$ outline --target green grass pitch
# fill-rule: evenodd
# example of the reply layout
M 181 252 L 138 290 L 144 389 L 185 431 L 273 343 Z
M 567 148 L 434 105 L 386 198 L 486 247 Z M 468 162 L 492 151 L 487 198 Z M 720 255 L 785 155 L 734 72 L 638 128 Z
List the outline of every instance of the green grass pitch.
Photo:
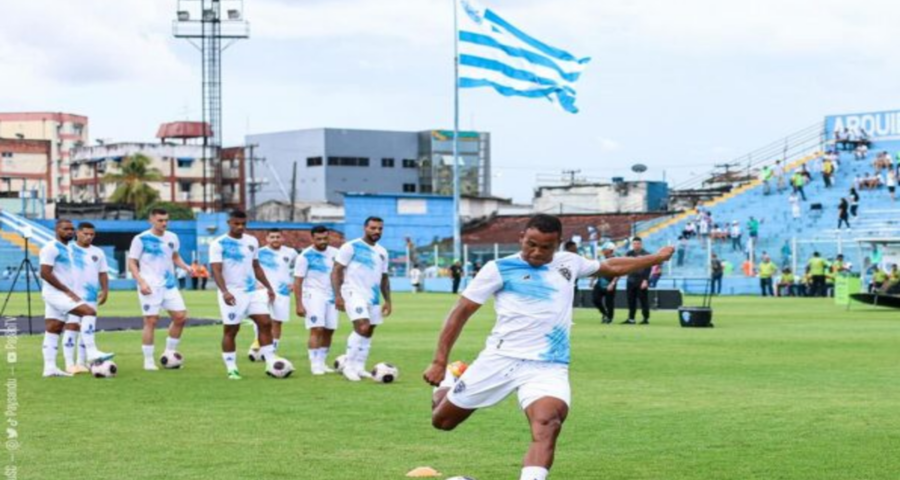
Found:
M 117 352 L 118 378 L 103 381 L 85 376 L 69 379 L 41 379 L 40 336 L 19 338 L 16 383 L 20 448 L 14 461 L 21 479 L 280 479 L 377 480 L 402 479 L 408 470 L 425 464 L 449 475 L 468 475 L 481 480 L 518 478 L 520 461 L 530 439 L 526 421 L 512 399 L 476 414 L 455 432 L 439 432 L 430 427 L 430 389 L 419 377 L 430 360 L 440 323 L 454 300 L 449 294 L 397 294 L 394 315 L 376 332 L 369 364 L 390 360 L 402 370 L 397 384 L 350 383 L 337 376 L 314 378 L 309 375 L 302 322 L 289 323 L 280 353 L 294 362 L 298 373 L 283 382 L 265 377 L 262 366 L 244 360 L 251 330 L 246 327 L 238 337 L 243 381 L 227 381 L 220 355 L 220 326 L 187 328 L 180 348 L 187 359 L 183 371 L 141 371 L 140 334 L 134 331 L 98 334 L 100 348 Z M 650 326 L 602 326 L 595 311 L 577 310 L 573 330 L 573 408 L 560 440 L 552 478 L 569 480 L 622 479 L 897 479 L 900 475 L 900 312 L 856 306 L 849 312 L 828 300 L 798 299 L 721 298 L 715 301 L 715 329 L 681 329 L 673 312 L 655 312 Z M 493 323 L 492 308 L 485 308 L 470 322 L 452 357 L 472 361 Z M 100 315 L 138 316 L 134 292 L 115 292 Z M 185 293 L 191 316 L 218 317 L 214 292 Z M 342 352 L 350 326 L 343 316 L 331 358 Z M 157 352 L 161 352 L 165 333 L 157 332 Z M 4 385 L 11 374 L 4 363 Z

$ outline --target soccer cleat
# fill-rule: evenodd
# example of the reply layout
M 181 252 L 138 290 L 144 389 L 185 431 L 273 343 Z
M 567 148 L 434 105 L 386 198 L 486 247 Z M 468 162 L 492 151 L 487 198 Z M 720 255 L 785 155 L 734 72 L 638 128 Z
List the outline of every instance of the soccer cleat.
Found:
M 646 320 L 646 319 L 642 321 L 641 320 L 640 325 L 649 325 L 649 320 Z
M 374 376 L 371 373 L 363 368 L 362 368 L 357 371 L 358 376 L 362 379 L 362 378 L 366 378 L 370 379 Z
M 70 373 L 65 372 L 54 366 L 55 367 L 49 368 L 45 368 L 42 376 L 45 378 L 56 377 L 70 377 L 74 376 Z
M 159 369 L 152 360 L 148 361 L 144 361 L 144 367 L 143 367 L 145 371 L 158 371 Z
M 87 359 L 87 364 L 101 363 L 110 360 L 114 358 L 115 354 L 110 352 L 111 353 L 104 352 L 97 350 L 97 351 L 90 353 Z
M 67 367 L 66 372 L 75 375 L 83 373 L 89 373 L 90 371 L 86 366 L 78 364 L 77 364 L 70 367 Z
M 261 354 L 259 349 L 251 347 L 248 352 L 248 358 L 251 362 L 255 362 L 263 360 L 262 354 Z
M 311 371 L 312 375 L 317 376 L 321 376 L 326 374 L 324 373 L 326 373 L 324 369 L 326 367 L 319 365 L 315 365 L 311 367 Z
M 629 319 L 621 323 L 624 325 L 635 325 L 636 323 L 634 319 Z
M 337 371 L 327 366 L 327 364 L 322 364 L 321 367 L 324 373 L 329 374 L 335 373 Z
M 232 371 L 228 371 L 227 376 L 229 380 L 241 380 L 242 378 L 238 370 L 230 370 Z
M 345 367 L 342 372 L 343 376 L 349 381 L 358 382 L 361 380 L 360 376 L 356 370 L 352 368 L 347 368 Z

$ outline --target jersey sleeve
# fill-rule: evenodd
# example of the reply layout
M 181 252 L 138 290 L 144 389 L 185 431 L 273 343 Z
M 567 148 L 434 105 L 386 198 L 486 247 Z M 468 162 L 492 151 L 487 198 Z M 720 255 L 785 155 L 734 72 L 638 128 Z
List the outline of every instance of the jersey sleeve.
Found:
M 308 267 L 308 261 L 306 257 L 302 254 L 297 257 L 295 261 L 294 274 L 295 277 L 304 277 L 307 275 Z
M 491 261 L 482 268 L 475 277 L 462 294 L 462 296 L 476 303 L 483 305 L 490 297 L 501 289 L 503 285 L 503 279 L 495 262 Z
M 39 260 L 41 265 L 54 266 L 56 257 L 58 254 L 56 246 L 52 243 L 48 243 L 45 247 L 40 250 L 39 255 Z
M 98 269 L 99 273 L 109 273 L 109 268 L 106 256 L 102 250 L 98 250 Z
M 132 241 L 131 245 L 128 252 L 128 258 L 136 260 L 140 259 L 143 249 L 143 244 L 140 239 L 140 236 L 135 236 Z
M 595 260 L 587 259 L 577 255 L 576 266 L 576 277 L 580 278 L 587 277 L 594 275 L 599 271 L 601 264 L 600 260 Z
M 254 237 L 249 237 L 251 238 L 252 252 L 252 259 L 256 262 L 259 258 L 259 251 L 260 249 L 258 240 Z
M 209 263 L 223 263 L 223 250 L 221 245 L 219 241 L 214 241 L 210 243 L 209 250 Z
M 353 257 L 354 252 L 352 246 L 349 242 L 342 245 L 335 256 L 334 261 L 344 266 L 348 266 Z

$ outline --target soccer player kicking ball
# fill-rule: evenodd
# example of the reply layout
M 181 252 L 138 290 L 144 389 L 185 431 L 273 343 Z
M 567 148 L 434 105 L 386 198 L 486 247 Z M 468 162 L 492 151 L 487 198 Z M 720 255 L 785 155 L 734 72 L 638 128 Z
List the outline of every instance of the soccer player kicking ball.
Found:
M 335 294 L 335 305 L 338 310 L 345 311 L 353 324 L 353 331 L 348 339 L 347 350 L 347 360 L 342 372 L 345 378 L 351 381 L 358 381 L 363 377 L 372 377 L 364 368 L 370 351 L 371 341 L 375 328 L 391 313 L 390 286 L 388 275 L 388 258 L 387 251 L 377 243 L 382 236 L 384 224 L 382 218 L 370 217 L 365 220 L 363 237 L 344 244 L 337 253 L 331 278 L 332 284 Z M 384 298 L 383 305 L 379 305 L 379 289 Z
M 282 324 L 290 320 L 291 289 L 292 285 L 291 277 L 295 261 L 298 255 L 297 251 L 293 248 L 283 246 L 283 237 L 280 229 L 274 228 L 267 233 L 267 245 L 259 250 L 258 259 L 266 278 L 275 290 L 276 296 L 269 309 L 272 322 L 273 347 L 277 352 L 282 330 Z M 258 328 L 254 322 L 255 340 L 250 352 L 251 359 L 259 348 Z
M 276 359 L 271 330 L 272 324 L 269 314 L 269 304 L 275 301 L 276 295 L 265 275 L 258 259 L 259 253 L 258 241 L 254 236 L 244 234 L 248 217 L 243 211 L 235 211 L 230 214 L 228 222 L 229 232 L 225 235 L 219 237 L 210 244 L 209 255 L 213 278 L 219 290 L 218 299 L 224 327 L 222 346 L 222 355 L 227 371 L 229 379 L 237 380 L 241 379 L 237 366 L 236 347 L 235 341 L 242 320 L 248 316 L 257 326 L 261 353 L 266 361 L 267 372 L 271 372 Z M 262 284 L 266 290 L 257 289 L 257 284 Z
M 142 340 L 142 347 L 144 358 L 144 369 L 150 371 L 159 370 L 155 363 L 154 350 L 155 329 L 161 308 L 167 310 L 171 318 L 166 344 L 165 353 L 174 353 L 177 349 L 187 318 L 186 307 L 179 290 L 175 272 L 175 265 L 187 271 L 191 270 L 179 253 L 180 244 L 177 234 L 167 231 L 169 218 L 167 210 L 156 208 L 151 211 L 149 219 L 152 228 L 134 237 L 129 250 L 127 264 L 130 272 L 137 283 L 139 299 L 144 320 Z
M 524 459 L 520 480 L 545 480 L 553 463 L 556 441 L 569 411 L 570 389 L 568 376 L 574 285 L 578 278 L 590 276 L 618 277 L 668 261 L 675 250 L 666 246 L 653 256 L 611 258 L 603 263 L 566 252 L 558 252 L 562 236 L 562 226 L 558 218 L 548 215 L 536 215 L 530 219 L 520 237 L 521 252 L 489 263 L 482 268 L 464 292 L 444 324 L 433 361 L 424 374 L 425 381 L 436 387 L 433 399 L 432 423 L 436 429 L 451 430 L 463 422 L 478 409 L 493 406 L 515 391 L 531 427 L 532 441 Z M 457 379 L 448 370 L 449 355 L 466 322 L 491 296 L 495 296 L 496 324 L 477 360 Z
M 108 264 L 104 251 L 92 244 L 96 234 L 94 225 L 88 222 L 80 222 L 76 232 L 76 241 L 71 246 L 72 259 L 74 267 L 73 273 L 75 293 L 96 311 L 99 305 L 104 305 L 108 297 L 109 289 Z M 66 364 L 66 372 L 74 374 L 90 372 L 87 366 L 87 343 L 95 344 L 96 317 L 80 317 L 69 314 L 63 337 L 63 351 Z M 80 325 L 81 341 L 77 343 L 78 347 L 76 360 L 76 341 Z
M 70 315 L 80 317 L 81 323 L 96 325 L 96 309 L 90 306 L 69 287 L 76 285 L 76 275 L 71 243 L 75 230 L 72 221 L 61 219 L 55 223 L 56 240 L 48 243 L 40 250 L 39 256 L 42 285 L 42 298 L 45 303 L 45 334 L 43 343 L 44 377 L 69 377 L 73 374 L 58 369 L 57 362 L 60 334 L 64 331 L 65 322 Z M 111 359 L 115 354 L 101 352 L 95 347 L 93 330 L 84 334 L 84 339 L 89 363 Z
M 326 363 L 334 332 L 338 324 L 338 314 L 334 302 L 334 292 L 331 282 L 331 275 L 338 250 L 329 245 L 329 230 L 323 226 L 316 226 L 311 231 L 313 245 L 305 249 L 296 260 L 294 289 L 297 297 L 296 312 L 299 317 L 304 318 L 306 327 L 309 332 L 308 349 L 312 375 L 318 375 L 334 372 Z

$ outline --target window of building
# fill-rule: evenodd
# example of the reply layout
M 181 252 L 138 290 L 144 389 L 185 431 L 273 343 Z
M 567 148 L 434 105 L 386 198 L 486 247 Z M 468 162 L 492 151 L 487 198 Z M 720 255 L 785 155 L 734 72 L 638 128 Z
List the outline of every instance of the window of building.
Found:
M 430 185 L 421 185 L 420 188 L 420 193 L 432 193 L 432 186 Z
M 368 167 L 370 164 L 370 159 L 363 157 L 328 157 L 328 166 L 351 166 Z
M 177 167 L 180 168 L 189 168 L 191 167 L 194 160 L 193 158 L 181 157 L 183 158 L 177 158 Z
M 387 168 L 393 168 L 395 165 L 395 159 L 393 158 L 382 158 L 382 167 Z
M 181 181 L 183 182 L 179 182 L 179 186 L 181 191 L 185 193 L 190 193 L 192 184 L 191 182 Z
M 416 160 L 414 159 L 403 159 L 402 164 L 403 168 L 417 168 Z
M 309 167 L 322 166 L 323 164 L 323 158 L 321 157 L 311 157 L 307 158 L 307 166 Z
M 406 193 L 415 193 L 416 191 L 416 185 L 407 183 L 408 184 L 403 184 L 403 192 Z

